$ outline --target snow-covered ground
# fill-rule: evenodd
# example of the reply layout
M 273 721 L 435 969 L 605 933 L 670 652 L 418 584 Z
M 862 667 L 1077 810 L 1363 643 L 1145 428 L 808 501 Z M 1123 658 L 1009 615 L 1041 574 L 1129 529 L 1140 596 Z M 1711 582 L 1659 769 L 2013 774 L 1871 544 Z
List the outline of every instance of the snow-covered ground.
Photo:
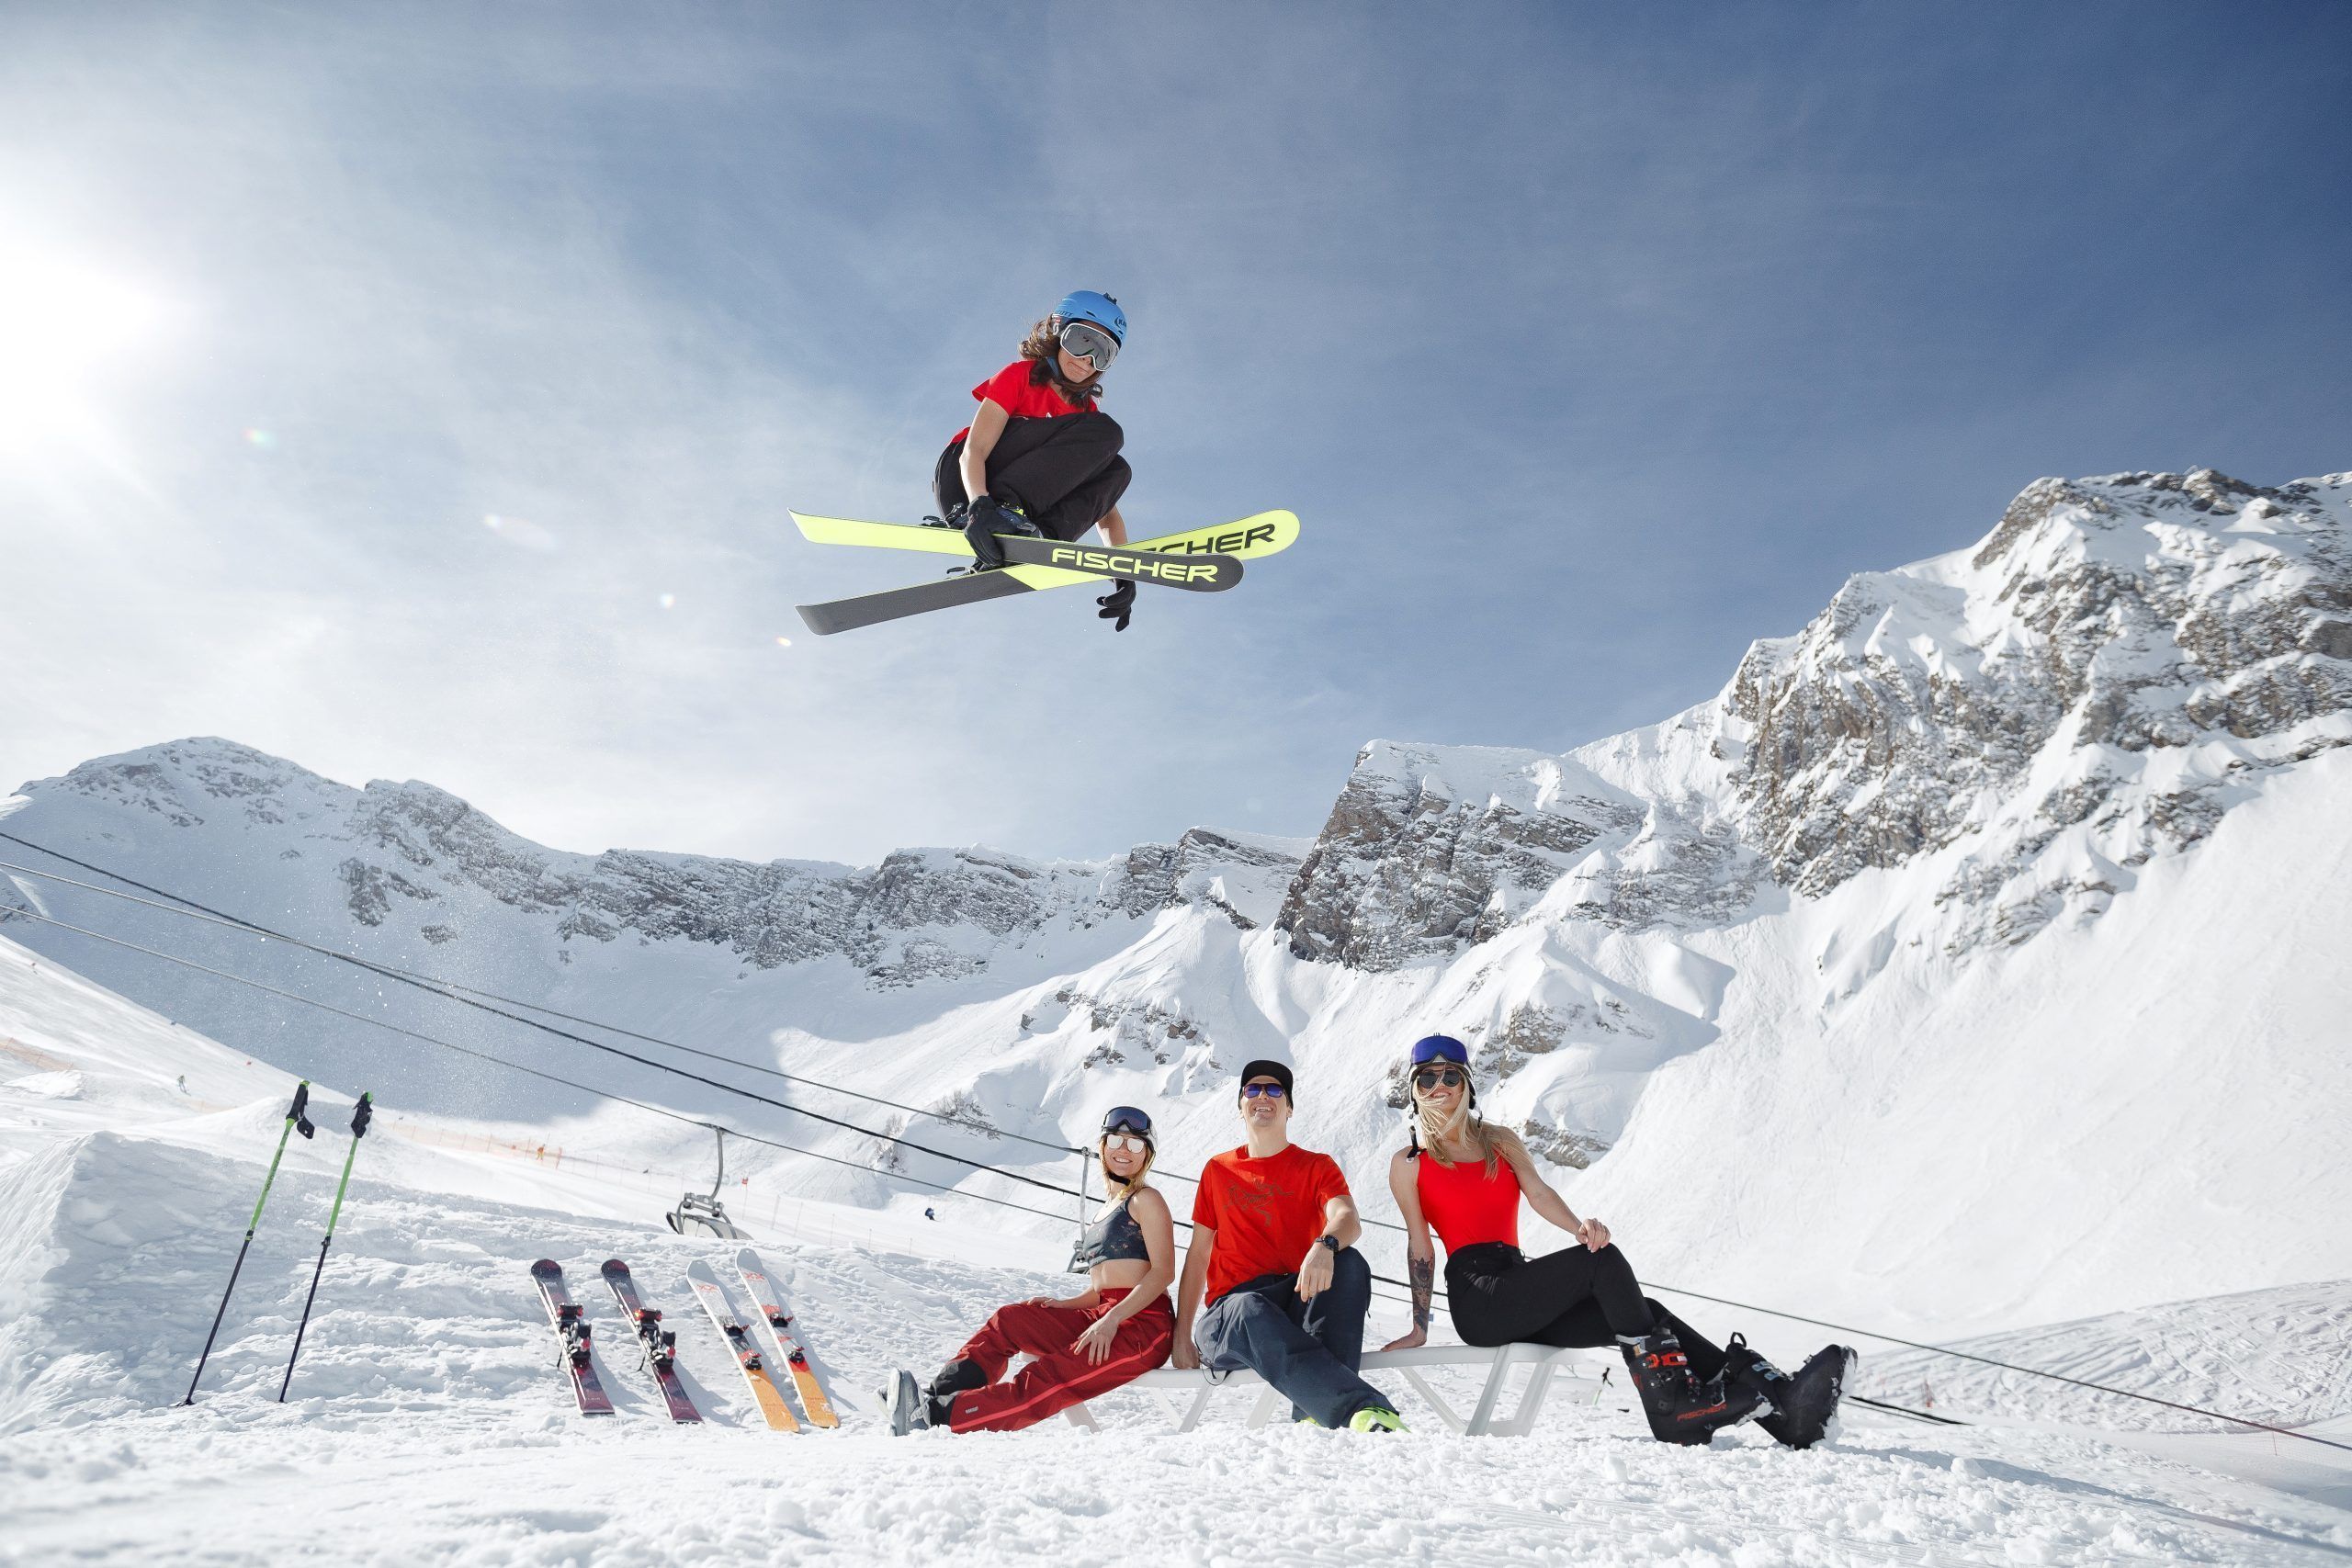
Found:
M 684 1289 L 685 1264 L 725 1249 L 673 1236 L 650 1216 L 659 1201 L 595 1170 L 458 1145 L 510 1141 L 514 1128 L 412 1121 L 366 1142 L 288 1404 L 273 1402 L 342 1155 L 345 1095 L 315 1090 L 316 1144 L 293 1144 L 195 1407 L 178 1402 L 275 1139 L 290 1078 L 0 942 L 0 1550 L 9 1562 L 660 1563 L 789 1561 L 1676 1563 L 1679 1564 L 2341 1562 L 2352 1558 L 2352 1499 L 2320 1450 L 2269 1472 L 2214 1452 L 2150 1453 L 2152 1438 L 2009 1423 L 1936 1427 L 1855 1410 L 1834 1446 L 1790 1454 L 1746 1428 L 1704 1452 L 1657 1446 L 1610 1390 L 1568 1382 L 1529 1438 L 1453 1438 L 1425 1417 L 1399 1439 L 1239 1426 L 1249 1400 L 1234 1395 L 1203 1429 L 1180 1438 L 1139 1395 L 1101 1401 L 1102 1435 L 1055 1423 L 1017 1435 L 888 1438 L 868 1393 L 895 1364 L 930 1364 L 998 1302 L 1066 1285 L 1052 1243 L 989 1232 L 960 1208 L 936 1222 L 842 1211 L 849 1247 L 762 1235 L 845 1411 L 841 1431 L 786 1436 L 749 1424 L 741 1380 Z M 674 1314 L 685 1380 L 710 1423 L 681 1428 L 664 1419 L 594 1268 L 607 1255 L 629 1258 L 650 1302 Z M 593 1423 L 573 1414 L 526 1269 L 539 1255 L 563 1261 L 590 1313 L 617 1416 Z M 2114 1338 L 2113 1325 L 2075 1325 L 2032 1347 L 2059 1359 Z M 2341 1404 L 2341 1378 L 2310 1385 L 2313 1405 Z M 807 1207 L 788 1217 L 804 1238 L 829 1222 Z M 1955 1376 L 1939 1404 L 1956 1410 L 1976 1393 Z M 2199 1310 L 2216 1322 L 2246 1316 L 2227 1302 Z

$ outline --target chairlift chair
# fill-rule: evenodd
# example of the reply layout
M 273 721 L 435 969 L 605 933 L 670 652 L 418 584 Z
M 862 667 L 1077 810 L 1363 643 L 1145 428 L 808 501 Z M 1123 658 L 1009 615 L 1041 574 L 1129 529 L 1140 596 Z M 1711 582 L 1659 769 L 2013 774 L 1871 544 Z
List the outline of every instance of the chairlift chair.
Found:
M 683 1194 L 677 1207 L 664 1215 L 672 1230 L 683 1235 L 707 1235 L 717 1239 L 734 1241 L 753 1239 L 730 1221 L 718 1194 L 724 1185 L 724 1129 L 712 1128 L 718 1138 L 718 1170 L 710 1194 L 705 1195 L 689 1190 Z

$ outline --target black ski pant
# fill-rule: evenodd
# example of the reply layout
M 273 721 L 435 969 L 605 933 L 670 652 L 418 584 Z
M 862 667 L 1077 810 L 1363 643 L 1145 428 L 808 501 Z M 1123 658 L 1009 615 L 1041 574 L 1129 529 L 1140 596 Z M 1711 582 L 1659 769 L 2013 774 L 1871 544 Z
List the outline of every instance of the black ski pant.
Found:
M 1630 1265 L 1613 1244 L 1595 1252 L 1579 1246 L 1532 1259 L 1507 1244 L 1488 1242 L 1449 1254 L 1445 1273 L 1450 1314 L 1456 1332 L 1466 1345 L 1487 1347 L 1521 1341 L 1559 1347 L 1599 1348 L 1613 1345 L 1619 1336 L 1644 1336 L 1661 1326 L 1672 1329 L 1683 1347 L 1692 1371 L 1702 1380 L 1713 1377 L 1724 1365 L 1724 1352 L 1642 1292 Z
M 1067 541 L 1078 539 L 1118 504 L 1133 475 L 1121 454 L 1125 433 L 1114 420 L 1098 411 L 1056 417 L 1011 418 L 987 458 L 988 492 L 998 502 L 1016 506 L 1048 536 Z M 933 491 L 943 517 L 967 500 L 959 468 L 965 444 L 961 437 L 946 446 L 934 470 Z

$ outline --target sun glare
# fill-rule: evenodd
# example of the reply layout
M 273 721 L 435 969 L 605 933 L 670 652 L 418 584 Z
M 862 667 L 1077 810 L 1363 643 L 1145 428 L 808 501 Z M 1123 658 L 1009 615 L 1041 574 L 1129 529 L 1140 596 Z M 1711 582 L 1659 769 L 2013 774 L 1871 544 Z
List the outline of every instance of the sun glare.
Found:
M 65 443 L 81 443 L 101 434 L 97 408 L 106 379 L 137 348 L 157 337 L 168 315 L 162 300 L 130 282 L 74 261 L 0 241 L 0 452 L 41 455 Z

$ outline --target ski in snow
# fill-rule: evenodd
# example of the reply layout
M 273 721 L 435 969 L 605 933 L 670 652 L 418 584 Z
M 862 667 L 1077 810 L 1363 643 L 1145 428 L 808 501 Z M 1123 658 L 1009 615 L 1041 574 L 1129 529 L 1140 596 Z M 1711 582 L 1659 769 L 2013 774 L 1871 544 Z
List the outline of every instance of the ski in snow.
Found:
M 660 1327 L 662 1313 L 644 1307 L 636 1291 L 629 1269 L 621 1259 L 611 1259 L 603 1265 L 602 1274 L 620 1307 L 634 1326 L 647 1370 L 655 1381 L 666 1401 L 672 1419 L 679 1423 L 702 1421 L 674 1368 L 675 1333 Z
M 532 1265 L 531 1271 L 560 1344 L 560 1358 L 569 1373 L 579 1409 L 583 1416 L 614 1414 L 614 1405 L 602 1386 L 594 1365 L 590 1328 L 582 1314 L 582 1308 L 570 1297 L 560 1265 L 544 1258 Z
M 738 1361 L 754 1400 L 773 1429 L 797 1431 L 799 1425 L 764 1367 L 754 1340 L 736 1314 L 724 1286 L 709 1264 L 696 1259 L 688 1269 L 689 1282 Z
M 839 1422 L 797 1332 L 792 1314 L 783 1303 L 779 1289 L 765 1271 L 754 1249 L 745 1247 L 737 1254 L 738 1270 L 757 1311 L 764 1317 L 778 1352 L 785 1358 L 810 1423 L 822 1427 L 836 1427 Z
M 1079 583 L 1102 584 L 1102 575 L 1046 565 L 1015 564 L 997 570 L 978 572 L 797 608 L 807 626 L 818 635 L 830 635 L 953 606 Z M 1224 556 L 1239 560 L 1274 554 L 1288 547 L 1298 537 L 1299 523 L 1295 513 L 1277 510 L 1218 526 L 1136 541 L 1126 549 L 1160 555 Z M 864 545 L 971 556 L 958 531 L 944 528 L 810 517 L 794 513 L 795 521 L 812 542 Z

